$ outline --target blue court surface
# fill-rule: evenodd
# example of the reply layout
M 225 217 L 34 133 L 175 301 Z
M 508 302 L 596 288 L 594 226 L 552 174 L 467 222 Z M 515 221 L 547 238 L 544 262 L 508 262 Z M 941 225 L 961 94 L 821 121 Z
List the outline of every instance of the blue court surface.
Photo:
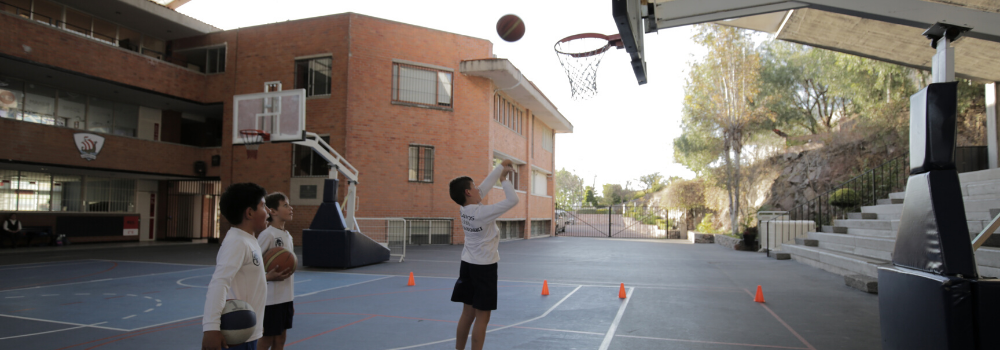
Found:
M 492 313 L 485 349 L 878 349 L 876 297 L 843 286 L 836 276 L 800 264 L 771 260 L 755 253 L 727 251 L 717 245 L 688 245 L 574 238 L 554 238 L 529 242 L 503 242 L 497 310 Z M 206 288 L 215 266 L 143 261 L 133 256 L 124 259 L 79 259 L 0 265 L 0 349 L 200 349 L 201 320 Z M 349 270 L 318 270 L 302 268 L 295 273 L 295 326 L 288 331 L 286 347 L 296 349 L 454 349 L 455 328 L 462 306 L 449 300 L 457 273 L 461 246 L 413 247 L 404 263 L 385 263 Z M 760 282 L 771 288 L 768 303 L 753 303 L 751 291 Z M 548 279 L 550 295 L 541 296 L 541 279 Z M 619 281 L 626 283 L 627 299 L 618 298 Z M 407 286 L 408 271 L 416 271 L 416 286 Z M 164 248 L 167 257 L 186 248 Z M 204 263 L 213 253 L 207 246 L 200 261 Z M 117 257 L 109 253 L 93 254 L 99 256 Z

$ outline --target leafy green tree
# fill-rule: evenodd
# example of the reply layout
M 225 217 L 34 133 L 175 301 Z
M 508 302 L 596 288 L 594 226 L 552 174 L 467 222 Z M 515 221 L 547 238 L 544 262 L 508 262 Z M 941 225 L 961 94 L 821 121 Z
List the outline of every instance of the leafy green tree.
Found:
M 584 195 L 583 178 L 563 168 L 555 173 L 555 182 L 556 188 L 555 197 L 556 207 L 560 209 L 567 210 L 582 205 L 584 201 Z
M 595 196 L 594 192 L 594 188 L 591 186 L 585 186 L 584 204 L 587 205 L 595 207 L 599 205 L 598 199 Z
M 741 168 L 745 143 L 753 133 L 770 124 L 771 113 L 765 107 L 767 101 L 758 101 L 761 89 L 761 61 L 760 54 L 747 31 L 731 27 L 710 24 L 698 26 L 694 41 L 709 49 L 703 61 L 693 64 L 685 87 L 684 114 L 682 121 L 683 134 L 679 143 L 682 152 L 689 151 L 693 159 L 682 159 L 682 161 L 692 161 L 702 171 L 721 159 L 722 180 L 728 193 L 731 228 L 733 233 L 737 233 L 739 228 Z
M 624 194 L 624 190 L 621 185 L 617 184 L 604 184 L 603 187 L 603 192 L 602 192 L 604 200 L 602 204 L 607 205 L 615 205 L 619 204 L 623 202 L 625 198 Z
M 643 190 L 647 193 L 652 193 L 657 191 L 664 186 L 664 178 L 659 172 L 655 172 L 655 173 L 644 175 L 639 178 L 639 182 L 643 185 Z

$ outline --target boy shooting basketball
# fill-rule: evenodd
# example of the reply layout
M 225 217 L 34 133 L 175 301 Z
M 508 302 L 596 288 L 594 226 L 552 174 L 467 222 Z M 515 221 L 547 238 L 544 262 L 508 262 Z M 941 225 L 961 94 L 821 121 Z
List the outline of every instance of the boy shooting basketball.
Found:
M 477 188 L 470 177 L 460 177 L 451 181 L 449 190 L 451 198 L 461 206 L 460 213 L 465 235 L 465 241 L 461 259 L 460 275 L 455 285 L 451 300 L 465 304 L 457 326 L 456 349 L 464 349 L 466 344 L 470 329 L 475 321 L 475 325 L 472 329 L 472 350 L 481 350 L 484 344 L 486 329 L 492 311 L 497 309 L 497 274 L 499 230 L 494 221 L 518 203 L 518 198 L 511 182 L 508 178 L 513 172 L 511 160 L 506 160 L 496 166 Z M 482 199 L 500 178 L 504 179 L 502 185 L 506 198 L 501 202 L 490 205 L 481 205 Z
M 247 350 L 256 350 L 256 342 L 262 335 L 267 288 L 266 281 L 282 281 L 290 275 L 288 270 L 280 272 L 275 270 L 265 273 L 260 248 L 255 236 L 266 229 L 268 216 L 263 199 L 267 192 L 261 187 L 252 183 L 240 183 L 229 186 L 220 198 L 220 212 L 233 225 L 227 233 L 218 252 L 216 269 L 209 284 L 204 309 L 202 350 L 213 350 L 223 348 Z M 237 299 L 245 301 L 253 308 L 257 318 L 254 334 L 245 344 L 226 344 L 220 330 L 221 314 L 227 299 Z

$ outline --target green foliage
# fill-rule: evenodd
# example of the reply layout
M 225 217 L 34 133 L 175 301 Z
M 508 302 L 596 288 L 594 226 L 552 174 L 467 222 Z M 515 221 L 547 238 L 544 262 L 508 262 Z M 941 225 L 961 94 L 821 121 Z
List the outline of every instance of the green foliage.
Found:
M 576 215 L 585 214 L 608 214 L 608 209 L 606 208 L 582 208 L 575 211 Z
M 663 220 L 663 217 L 649 212 L 648 208 L 638 207 L 630 207 L 624 211 L 623 216 L 632 218 L 642 223 L 648 225 L 654 225 L 658 224 L 658 220 Z
M 556 188 L 555 195 L 555 200 L 556 208 L 566 210 L 583 205 L 585 197 L 583 182 L 583 178 L 563 168 L 555 173 L 555 184 Z
M 857 192 L 849 188 L 841 188 L 830 195 L 829 200 L 829 204 L 839 208 L 850 208 L 857 207 L 861 202 L 861 197 Z
M 642 176 L 638 179 L 643 186 L 643 190 L 645 191 L 654 190 L 650 193 L 657 191 L 666 185 L 664 183 L 664 177 L 658 172 Z
M 585 189 L 584 201 L 583 204 L 589 206 L 598 206 L 598 201 L 596 197 L 595 199 L 594 188 L 591 186 L 586 186 Z
M 604 202 L 600 204 L 611 206 L 619 204 L 626 200 L 624 191 L 621 185 L 617 184 L 604 184 L 603 187 L 603 194 Z
M 696 227 L 696 232 L 705 233 L 718 233 L 714 226 L 712 222 L 714 214 L 707 214 L 702 220 Z
M 682 179 L 671 182 L 664 197 L 663 202 L 666 208 L 687 210 L 705 208 L 705 182 L 701 179 L 694 179 L 690 180 Z

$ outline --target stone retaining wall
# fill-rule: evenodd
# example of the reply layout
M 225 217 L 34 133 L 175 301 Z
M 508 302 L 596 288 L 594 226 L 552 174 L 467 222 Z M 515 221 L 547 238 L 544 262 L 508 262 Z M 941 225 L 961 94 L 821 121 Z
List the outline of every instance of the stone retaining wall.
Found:
M 694 232 L 690 232 L 687 238 L 690 242 L 698 244 L 703 243 L 714 243 L 714 236 L 716 235 L 703 233 Z
M 742 239 L 738 239 L 730 236 L 719 234 L 721 235 L 714 235 L 714 243 L 730 249 L 737 250 L 744 250 L 745 247 Z

